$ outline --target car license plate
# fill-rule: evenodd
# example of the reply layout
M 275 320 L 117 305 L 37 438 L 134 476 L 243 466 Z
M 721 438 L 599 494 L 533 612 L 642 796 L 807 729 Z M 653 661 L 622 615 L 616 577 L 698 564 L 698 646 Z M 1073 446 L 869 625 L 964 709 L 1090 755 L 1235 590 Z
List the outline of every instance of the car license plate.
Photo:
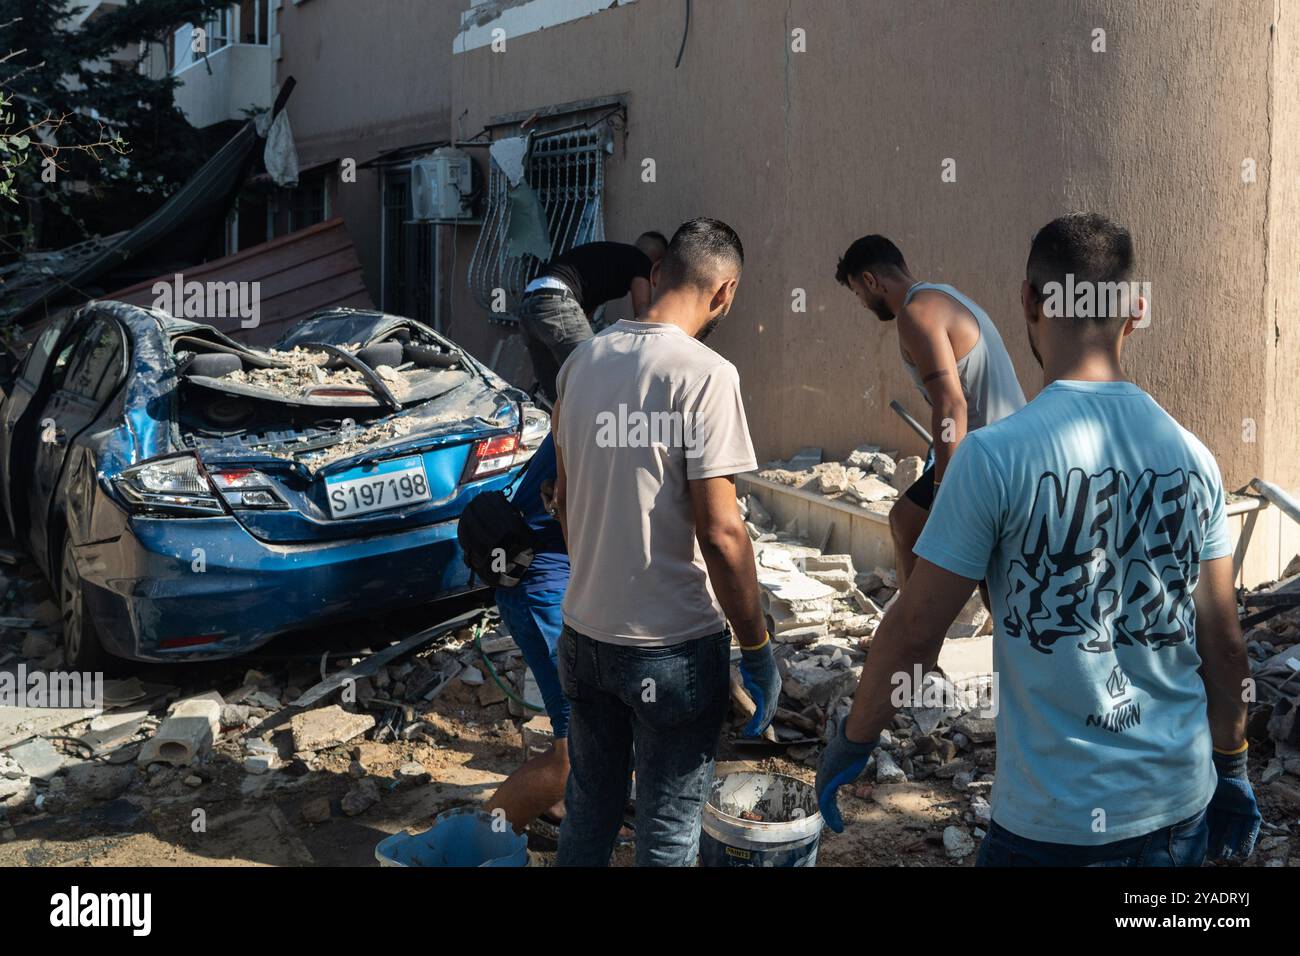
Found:
M 377 511 L 403 507 L 413 503 L 430 500 L 431 495 L 423 461 L 419 456 L 386 461 L 368 469 L 358 468 L 325 479 L 331 518 L 346 518 Z

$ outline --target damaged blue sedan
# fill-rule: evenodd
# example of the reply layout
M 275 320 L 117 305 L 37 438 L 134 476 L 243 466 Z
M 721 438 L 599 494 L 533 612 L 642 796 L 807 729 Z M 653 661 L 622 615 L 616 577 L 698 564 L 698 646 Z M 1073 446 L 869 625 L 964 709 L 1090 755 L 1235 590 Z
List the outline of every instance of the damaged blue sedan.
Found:
M 473 495 L 508 484 L 550 429 L 546 413 L 447 338 L 417 321 L 370 311 L 330 310 L 303 321 L 269 350 L 242 345 L 212 327 L 117 302 L 93 302 L 49 325 L 6 378 L 0 413 L 0 497 L 14 538 L 26 544 L 54 586 L 62 609 L 67 663 L 80 670 L 102 666 L 106 655 L 155 662 L 212 659 L 247 653 L 280 634 L 429 602 L 480 588 L 462 559 L 456 536 L 457 518 Z

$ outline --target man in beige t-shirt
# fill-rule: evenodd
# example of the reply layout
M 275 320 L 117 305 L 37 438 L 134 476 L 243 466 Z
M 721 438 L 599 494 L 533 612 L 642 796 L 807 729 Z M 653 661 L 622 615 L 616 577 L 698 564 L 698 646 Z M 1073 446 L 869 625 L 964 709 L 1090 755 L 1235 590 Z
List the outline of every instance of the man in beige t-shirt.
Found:
M 728 678 L 732 631 L 742 650 L 742 676 L 759 710 L 744 732 L 760 735 L 775 713 L 780 684 L 763 621 L 751 543 L 735 502 L 734 475 L 756 468 L 735 367 L 701 343 L 731 307 L 743 262 L 741 242 L 728 225 L 702 218 L 681 226 L 652 274 L 653 304 L 637 321 L 620 321 L 578 348 L 560 370 L 554 424 L 558 456 L 556 503 L 573 567 L 563 607 L 566 628 L 557 651 L 561 682 L 570 702 L 570 775 L 557 861 L 561 865 L 606 865 L 621 823 L 635 751 L 637 864 L 691 866 L 697 854 L 701 812 L 712 780 L 717 743 L 729 703 Z

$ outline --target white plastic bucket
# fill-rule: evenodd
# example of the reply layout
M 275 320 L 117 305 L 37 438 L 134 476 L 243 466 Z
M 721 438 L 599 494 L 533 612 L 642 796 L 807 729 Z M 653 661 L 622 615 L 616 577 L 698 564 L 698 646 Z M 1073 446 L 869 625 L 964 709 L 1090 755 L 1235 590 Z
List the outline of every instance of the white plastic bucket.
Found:
M 701 865 L 713 867 L 815 867 L 820 834 L 824 821 L 818 809 L 814 788 L 792 777 L 778 774 L 734 773 L 714 780 L 709 798 L 703 811 L 700 857 Z M 741 814 L 751 814 L 761 819 L 747 819 Z

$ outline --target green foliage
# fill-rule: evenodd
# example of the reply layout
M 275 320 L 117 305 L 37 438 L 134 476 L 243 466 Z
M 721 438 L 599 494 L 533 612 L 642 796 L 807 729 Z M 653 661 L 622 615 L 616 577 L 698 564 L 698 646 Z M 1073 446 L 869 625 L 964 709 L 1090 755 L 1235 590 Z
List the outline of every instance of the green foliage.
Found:
M 0 93 L 0 256 L 29 248 L 57 248 L 95 233 L 119 229 L 141 220 L 204 161 L 202 140 L 174 104 L 175 81 L 170 75 L 153 78 L 138 69 L 144 58 L 142 41 L 163 42 L 180 24 L 205 22 L 229 5 L 227 0 L 128 0 L 122 7 L 105 7 L 78 30 L 69 21 L 83 0 L 0 0 L 0 52 Z M 124 49 L 139 54 L 135 69 L 105 68 L 110 56 Z

